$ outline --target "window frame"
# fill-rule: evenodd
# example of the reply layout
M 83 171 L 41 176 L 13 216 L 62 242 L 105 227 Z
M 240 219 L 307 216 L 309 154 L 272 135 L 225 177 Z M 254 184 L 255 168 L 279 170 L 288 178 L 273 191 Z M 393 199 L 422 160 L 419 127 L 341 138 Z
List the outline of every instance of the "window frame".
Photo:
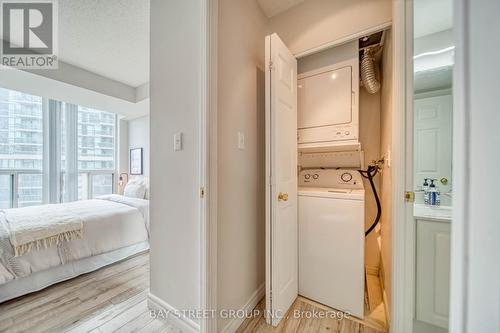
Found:
M 25 174 L 42 176 L 42 195 L 41 204 L 58 203 L 65 202 L 65 190 L 71 191 L 68 202 L 78 200 L 78 177 L 82 174 L 88 174 L 87 195 L 90 200 L 93 196 L 93 177 L 100 175 L 111 176 L 111 193 L 115 193 L 117 187 L 116 178 L 119 162 L 119 115 L 113 112 L 91 108 L 93 110 L 108 113 L 114 115 L 113 148 L 113 167 L 109 169 L 98 169 L 80 170 L 78 160 L 79 155 L 78 148 L 78 116 L 80 105 L 41 96 L 32 95 L 42 99 L 42 169 L 0 169 L 0 175 L 7 175 L 11 177 L 10 182 L 11 208 L 19 208 L 19 176 Z M 61 143 L 63 139 L 62 129 L 65 125 L 65 141 L 70 137 L 74 137 L 70 142 L 66 142 L 65 150 L 66 158 L 70 157 L 75 159 L 74 164 L 70 165 L 71 170 L 62 170 L 62 156 Z M 66 118 L 75 123 L 70 126 L 61 123 L 62 112 L 75 112 L 73 116 Z M 64 178 L 65 174 L 75 174 L 76 178 L 67 186 Z M 5 88 L 22 94 L 33 95 L 16 89 Z M 73 151 L 68 154 L 68 149 Z M 76 145 L 71 148 L 70 144 Z
M 14 170 L 0 170 L 0 175 L 6 175 L 11 176 L 11 186 L 12 206 L 9 208 L 19 208 L 19 175 L 40 175 L 44 176 L 44 172 L 39 170 L 21 169 L 16 169 Z M 42 193 L 42 204 L 46 204 L 45 199 Z
M 112 194 L 114 194 L 116 189 L 115 184 L 115 177 L 116 173 L 113 169 L 113 171 L 101 170 L 84 170 L 82 171 L 78 171 L 78 177 L 82 174 L 87 174 L 88 176 L 87 189 L 88 198 L 86 199 L 78 199 L 78 201 L 83 200 L 89 200 L 94 199 L 93 196 L 93 188 L 92 183 L 94 175 L 95 176 L 106 175 L 104 176 L 111 175 L 112 179 Z
M 26 169 L 18 168 L 0 169 L 0 175 L 7 175 L 11 177 L 10 187 L 11 203 L 11 208 L 19 208 L 19 175 L 42 175 L 42 195 L 41 204 L 46 204 L 47 202 L 45 178 L 46 161 L 48 157 L 46 155 L 47 136 L 46 136 L 49 129 L 46 119 L 48 114 L 48 99 L 42 96 L 36 95 L 18 90 L 9 88 L 1 87 L 4 89 L 27 95 L 34 96 L 40 98 L 42 102 L 42 169 Z

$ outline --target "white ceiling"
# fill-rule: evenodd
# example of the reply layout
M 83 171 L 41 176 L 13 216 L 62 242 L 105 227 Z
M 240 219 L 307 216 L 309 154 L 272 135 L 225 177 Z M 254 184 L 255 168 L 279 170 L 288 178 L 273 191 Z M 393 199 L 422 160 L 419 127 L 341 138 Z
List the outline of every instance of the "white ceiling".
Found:
M 58 1 L 59 11 L 58 21 L 59 41 L 59 60 L 92 72 L 134 87 L 139 86 L 149 81 L 149 0 L 64 0 Z
M 452 4 L 454 0 L 414 0 L 414 37 L 417 38 L 452 28 L 453 18 L 452 19 L 453 8 Z
M 271 17 L 276 15 L 287 10 L 296 5 L 305 1 L 306 0 L 257 0 L 267 17 Z
M 447 89 L 452 87 L 452 66 L 446 66 L 448 67 L 443 67 L 433 70 L 424 71 L 415 73 L 414 80 L 413 88 L 415 93 L 420 93 L 429 91 L 433 91 L 443 89 Z

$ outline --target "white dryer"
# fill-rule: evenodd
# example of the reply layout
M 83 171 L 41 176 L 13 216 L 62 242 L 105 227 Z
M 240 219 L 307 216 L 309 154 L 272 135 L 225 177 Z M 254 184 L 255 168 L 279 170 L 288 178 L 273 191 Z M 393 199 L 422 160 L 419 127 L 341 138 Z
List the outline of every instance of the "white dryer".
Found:
M 364 229 L 364 189 L 361 175 L 356 170 L 332 169 L 311 169 L 302 171 L 299 176 L 298 206 L 299 242 L 299 294 L 305 297 L 326 305 L 335 309 L 345 311 L 356 317 L 363 318 L 364 312 L 364 246 L 365 242 Z

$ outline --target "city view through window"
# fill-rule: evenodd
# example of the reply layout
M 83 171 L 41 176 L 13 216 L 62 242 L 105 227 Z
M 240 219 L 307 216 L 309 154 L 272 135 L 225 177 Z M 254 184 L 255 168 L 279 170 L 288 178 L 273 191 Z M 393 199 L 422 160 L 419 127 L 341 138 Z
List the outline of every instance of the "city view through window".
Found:
M 29 206 L 47 203 L 44 197 L 44 186 L 50 186 L 44 182 L 44 161 L 50 156 L 44 156 L 44 138 L 49 137 L 45 131 L 53 130 L 44 125 L 44 118 L 51 114 L 55 110 L 48 110 L 44 113 L 44 105 L 48 105 L 41 97 L 6 89 L 0 88 L 0 208 L 19 207 Z M 115 167 L 116 125 L 116 114 L 79 106 L 71 108 L 62 108 L 60 141 L 61 145 L 61 172 L 60 176 L 64 182 L 66 170 L 66 139 L 71 126 L 67 127 L 65 112 L 77 112 L 77 116 L 70 117 L 78 122 L 70 134 L 76 136 L 75 142 L 77 151 L 74 155 L 77 160 L 74 164 L 78 175 L 78 199 L 87 199 L 113 192 L 113 175 Z M 61 180 L 48 180 L 52 184 Z M 63 185 L 62 192 L 66 190 Z

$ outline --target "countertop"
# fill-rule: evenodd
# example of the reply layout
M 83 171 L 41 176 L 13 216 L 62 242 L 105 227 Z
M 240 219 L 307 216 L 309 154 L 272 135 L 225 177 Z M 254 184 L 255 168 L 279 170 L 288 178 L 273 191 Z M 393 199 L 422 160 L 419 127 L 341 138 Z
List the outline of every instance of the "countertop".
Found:
M 451 222 L 452 216 L 452 206 L 431 206 L 418 203 L 414 203 L 414 217 L 417 219 L 434 220 L 442 222 Z

